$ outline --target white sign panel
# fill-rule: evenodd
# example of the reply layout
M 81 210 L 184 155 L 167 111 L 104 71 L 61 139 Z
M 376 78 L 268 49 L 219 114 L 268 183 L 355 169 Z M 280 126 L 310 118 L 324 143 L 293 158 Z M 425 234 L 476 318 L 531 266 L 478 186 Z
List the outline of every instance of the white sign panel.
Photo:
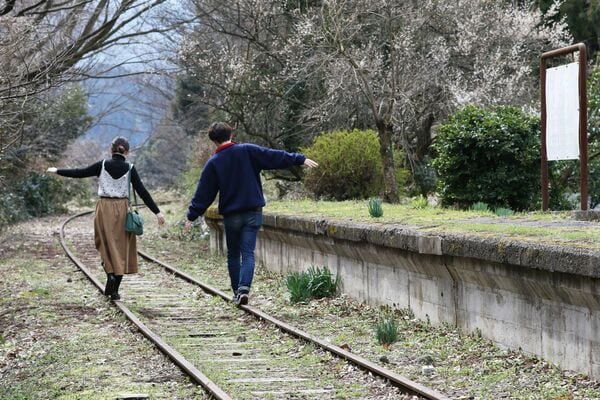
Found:
M 546 143 L 548 160 L 579 159 L 579 86 L 578 82 L 579 66 L 577 62 L 545 70 L 546 72 Z

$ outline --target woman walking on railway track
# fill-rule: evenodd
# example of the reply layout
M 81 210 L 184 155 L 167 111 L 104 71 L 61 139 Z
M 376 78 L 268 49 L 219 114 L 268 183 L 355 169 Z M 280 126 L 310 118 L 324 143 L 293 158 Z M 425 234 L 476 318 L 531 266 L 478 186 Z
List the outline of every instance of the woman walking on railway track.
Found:
M 185 231 L 189 230 L 193 221 L 204 214 L 219 192 L 219 213 L 223 215 L 227 249 L 227 262 L 231 285 L 234 295 L 233 299 L 239 305 L 248 303 L 250 287 L 253 279 L 255 264 L 254 254 L 257 233 L 262 223 L 262 208 L 265 204 L 260 177 L 261 170 L 283 169 L 296 165 L 303 165 L 310 168 L 317 167 L 317 163 L 301 154 L 266 148 L 251 144 L 237 144 L 232 141 L 233 129 L 225 122 L 212 123 L 208 131 L 208 137 L 217 147 L 214 154 L 204 166 L 199 183 L 188 210 Z
M 134 166 L 126 161 L 129 150 L 129 143 L 125 137 L 116 137 L 111 144 L 112 159 L 99 161 L 85 168 L 67 169 L 48 168 L 48 172 L 71 178 L 99 177 L 98 200 L 95 211 L 94 226 L 94 236 L 96 248 L 100 253 L 103 267 L 107 275 L 105 294 L 113 300 L 119 300 L 120 296 L 118 292 L 123 275 L 138 273 L 136 235 L 125 232 L 125 220 L 129 204 L 129 182 L 148 207 L 157 217 L 158 224 L 162 225 L 165 221 L 161 212 L 149 193 L 144 186 Z

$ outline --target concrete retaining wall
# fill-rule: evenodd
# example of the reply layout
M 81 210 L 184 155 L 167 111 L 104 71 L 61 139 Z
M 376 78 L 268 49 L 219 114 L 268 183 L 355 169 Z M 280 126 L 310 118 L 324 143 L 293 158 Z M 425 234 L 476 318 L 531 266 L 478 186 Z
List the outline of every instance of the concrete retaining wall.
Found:
M 569 369 L 588 374 L 596 379 L 600 378 L 600 252 L 489 239 L 468 238 L 456 236 L 429 236 L 402 226 L 361 224 L 265 214 L 257 246 L 256 259 L 269 270 L 285 274 L 315 266 L 327 266 L 342 279 L 344 293 L 372 305 L 386 304 L 399 308 L 410 308 L 418 318 L 430 320 L 434 324 L 449 322 L 467 333 L 479 329 L 484 336 L 503 346 L 522 349 Z M 225 247 L 221 221 L 215 213 L 207 213 L 206 220 L 211 230 L 211 251 L 222 254 Z

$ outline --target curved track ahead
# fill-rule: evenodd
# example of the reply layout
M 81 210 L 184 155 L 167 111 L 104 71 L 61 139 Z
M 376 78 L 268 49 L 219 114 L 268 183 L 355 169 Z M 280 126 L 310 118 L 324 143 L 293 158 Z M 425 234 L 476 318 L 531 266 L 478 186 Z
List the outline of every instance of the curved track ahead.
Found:
M 148 262 L 139 274 L 127 281 L 128 291 L 126 300 L 114 302 L 115 306 L 150 340 L 194 381 L 203 386 L 215 399 L 230 399 L 232 391 L 241 398 L 316 398 L 378 398 L 378 392 L 396 399 L 422 398 L 434 400 L 447 398 L 436 392 L 341 348 L 298 329 L 251 306 L 240 307 L 245 313 L 240 316 L 240 310 L 222 301 L 230 302 L 230 296 L 139 250 L 140 255 Z M 104 276 L 89 228 L 89 220 L 80 221 L 93 211 L 88 211 L 69 218 L 62 225 L 60 235 L 62 246 L 69 257 L 102 293 Z M 71 223 L 85 224 L 87 234 L 75 236 L 70 249 L 65 236 L 66 226 Z M 341 379 L 340 371 L 349 369 L 357 370 Z M 390 384 L 396 388 L 381 388 Z

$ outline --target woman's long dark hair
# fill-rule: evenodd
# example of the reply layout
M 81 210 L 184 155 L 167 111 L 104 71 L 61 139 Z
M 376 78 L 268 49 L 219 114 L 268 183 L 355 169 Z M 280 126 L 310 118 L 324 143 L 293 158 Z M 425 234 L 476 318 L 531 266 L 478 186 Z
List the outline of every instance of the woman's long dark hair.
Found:
M 124 154 L 129 151 L 129 143 L 127 139 L 121 136 L 118 136 L 113 139 L 111 146 L 111 152 L 114 153 Z

